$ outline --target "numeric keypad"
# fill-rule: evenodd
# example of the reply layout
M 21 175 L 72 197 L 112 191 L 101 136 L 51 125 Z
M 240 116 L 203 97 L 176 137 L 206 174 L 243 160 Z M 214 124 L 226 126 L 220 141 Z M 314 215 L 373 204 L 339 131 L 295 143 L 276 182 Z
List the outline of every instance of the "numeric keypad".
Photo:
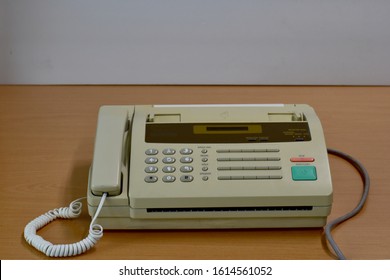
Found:
M 171 148 L 167 147 L 168 148 L 161 149 L 161 154 L 159 149 L 154 148 L 150 148 L 144 151 L 146 156 L 144 161 L 147 165 L 144 169 L 145 173 L 145 177 L 144 181 L 148 183 L 155 183 L 161 178 L 162 182 L 167 183 L 172 183 L 178 181 L 185 183 L 193 182 L 194 176 L 190 174 L 194 171 L 193 163 L 194 159 L 192 155 L 193 155 L 193 149 L 186 147 L 180 148 L 179 152 L 177 153 L 176 149 Z M 163 165 L 161 168 L 161 164 Z

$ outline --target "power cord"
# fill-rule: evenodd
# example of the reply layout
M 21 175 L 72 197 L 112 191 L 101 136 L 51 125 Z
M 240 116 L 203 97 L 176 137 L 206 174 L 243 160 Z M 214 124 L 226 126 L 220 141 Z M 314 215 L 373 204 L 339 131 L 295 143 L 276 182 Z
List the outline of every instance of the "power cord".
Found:
M 50 257 L 66 257 L 78 255 L 83 253 L 90 249 L 100 240 L 103 235 L 103 229 L 101 225 L 95 223 L 96 220 L 101 210 L 108 193 L 104 193 L 101 199 L 96 212 L 90 224 L 89 233 L 86 238 L 78 242 L 70 244 L 62 244 L 54 245 L 50 242 L 45 240 L 41 236 L 36 234 L 37 231 L 51 222 L 57 219 L 57 218 L 70 219 L 79 217 L 81 213 L 82 203 L 79 201 L 85 199 L 85 197 L 76 200 L 70 203 L 69 207 L 62 207 L 51 210 L 36 218 L 26 225 L 24 232 L 24 237 L 27 242 L 38 250 Z
M 359 213 L 362 209 L 368 197 L 370 186 L 370 178 L 368 173 L 366 169 L 359 161 L 347 154 L 343 152 L 333 149 L 327 148 L 328 153 L 342 158 L 352 164 L 362 177 L 363 183 L 363 192 L 360 200 L 356 207 L 346 214 L 335 219 L 327 224 L 324 228 L 325 236 L 337 256 L 341 261 L 347 259 L 335 241 L 331 233 L 331 232 L 335 227 Z

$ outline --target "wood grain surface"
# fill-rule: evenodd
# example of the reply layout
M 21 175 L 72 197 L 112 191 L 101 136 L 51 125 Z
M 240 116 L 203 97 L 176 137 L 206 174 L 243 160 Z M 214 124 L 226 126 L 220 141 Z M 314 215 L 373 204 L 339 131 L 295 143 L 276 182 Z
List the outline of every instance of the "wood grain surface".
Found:
M 361 213 L 335 230 L 334 237 L 347 257 L 353 259 L 390 259 L 390 160 L 390 87 L 327 87 L 233 86 L 59 86 L 12 86 L 2 85 L 0 89 L 0 226 L 0 259 L 47 259 L 44 255 L 28 245 L 23 238 L 23 229 L 29 221 L 49 210 L 67 205 L 74 199 L 85 196 L 89 169 L 91 161 L 99 106 L 110 104 L 185 104 L 208 103 L 305 103 L 314 107 L 322 123 L 328 147 L 341 150 L 354 156 L 364 164 L 370 173 L 372 185 L 367 204 Z M 94 249 L 74 259 L 335 259 L 334 255 L 328 250 L 323 237 L 323 229 L 310 229 L 190 230 L 142 231 L 105 231 L 104 236 Z M 334 190 L 334 202 L 330 220 L 352 209 L 360 198 L 362 185 L 359 175 L 349 164 L 331 155 L 330 161 Z M 56 221 L 38 232 L 52 243 L 67 243 L 79 241 L 87 234 L 90 219 L 86 207 L 80 219 Z

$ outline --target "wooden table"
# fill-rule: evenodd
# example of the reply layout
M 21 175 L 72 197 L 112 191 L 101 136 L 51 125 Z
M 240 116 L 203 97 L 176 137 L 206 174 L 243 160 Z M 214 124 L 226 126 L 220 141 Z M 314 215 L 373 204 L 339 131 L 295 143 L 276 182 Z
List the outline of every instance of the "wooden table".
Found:
M 390 253 L 390 152 L 390 87 L 313 87 L 233 86 L 4 86 L 0 87 L 0 204 L 1 208 L 0 259 L 47 259 L 44 255 L 32 248 L 23 239 L 23 228 L 30 220 L 51 209 L 66 206 L 73 200 L 86 195 L 88 172 L 92 157 L 98 109 L 102 104 L 265 103 L 307 103 L 314 107 L 322 122 L 328 147 L 339 149 L 357 157 L 371 173 L 372 186 L 367 205 L 358 216 L 342 225 L 334 231 L 334 237 L 347 257 L 353 259 L 390 259 Z M 105 231 L 105 235 L 95 248 L 76 259 L 334 259 L 333 254 L 328 251 L 323 236 L 323 229 L 281 229 L 129 231 Z M 329 156 L 334 187 L 334 203 L 330 219 L 345 213 L 354 207 L 361 195 L 362 183 L 358 174 L 349 164 L 338 158 Z M 90 219 L 85 208 L 82 216 L 76 220 L 56 221 L 38 232 L 53 243 L 67 243 L 79 241 L 87 234 Z

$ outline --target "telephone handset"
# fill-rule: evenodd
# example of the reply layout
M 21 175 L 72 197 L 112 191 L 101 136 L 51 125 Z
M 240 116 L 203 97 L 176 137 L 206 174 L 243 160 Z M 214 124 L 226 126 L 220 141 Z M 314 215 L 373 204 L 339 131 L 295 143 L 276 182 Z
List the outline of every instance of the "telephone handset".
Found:
M 82 203 L 79 201 L 86 198 L 79 198 L 70 203 L 69 207 L 62 207 L 51 210 L 29 222 L 24 229 L 24 236 L 26 241 L 38 250 L 50 257 L 65 257 L 78 255 L 83 253 L 92 248 L 103 236 L 103 227 L 95 222 L 96 221 L 106 201 L 107 196 L 119 196 L 117 201 L 123 202 L 125 194 L 120 195 L 122 192 L 122 186 L 127 183 L 128 166 L 129 158 L 129 131 L 134 111 L 134 106 L 102 106 L 99 111 L 93 161 L 90 169 L 88 198 L 92 195 L 93 199 L 98 204 L 94 211 L 90 225 L 88 236 L 81 241 L 70 244 L 53 244 L 35 233 L 40 229 L 57 218 L 68 219 L 78 218 L 81 213 Z M 113 204 L 108 201 L 108 205 Z
M 128 157 L 128 146 L 129 144 L 127 134 L 129 133 L 129 129 L 134 111 L 134 106 L 101 106 L 99 113 L 95 144 L 92 164 L 91 168 L 90 183 L 91 190 L 94 195 L 99 196 L 106 192 L 110 196 L 120 195 L 123 181 L 123 173 L 127 173 L 127 165 L 126 160 Z

